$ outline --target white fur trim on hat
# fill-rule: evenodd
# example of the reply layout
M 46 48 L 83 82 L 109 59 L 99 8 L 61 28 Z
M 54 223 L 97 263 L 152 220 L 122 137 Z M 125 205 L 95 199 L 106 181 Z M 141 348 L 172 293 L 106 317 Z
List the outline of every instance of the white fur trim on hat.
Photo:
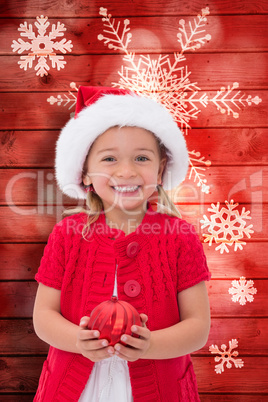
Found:
M 90 147 L 96 138 L 110 128 L 116 126 L 134 126 L 146 129 L 155 134 L 169 151 L 169 160 L 164 172 L 163 179 L 163 188 L 169 190 L 179 185 L 184 179 L 186 175 L 188 167 L 188 154 L 186 144 L 182 133 L 173 119 L 170 113 L 161 105 L 155 101 L 149 98 L 139 96 L 134 94 L 117 95 L 105 94 L 93 104 L 85 108 L 79 113 L 77 118 L 72 118 L 65 126 L 62 130 L 56 145 L 56 161 L 55 165 L 57 182 L 61 190 L 70 197 L 78 199 L 86 199 L 86 193 L 82 185 L 82 169 Z

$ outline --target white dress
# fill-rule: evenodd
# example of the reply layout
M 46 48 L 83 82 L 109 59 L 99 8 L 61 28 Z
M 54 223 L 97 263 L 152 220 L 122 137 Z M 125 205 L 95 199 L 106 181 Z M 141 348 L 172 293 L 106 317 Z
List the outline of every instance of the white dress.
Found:
M 92 372 L 83 392 L 78 402 L 132 402 L 133 400 L 128 367 L 126 361 L 115 355 L 112 357 L 101 361 L 94 364 Z
M 95 363 L 90 376 L 84 389 L 80 397 L 79 402 L 132 402 L 133 399 L 128 366 L 126 361 L 115 355 L 111 357 Z M 113 295 L 117 296 L 117 279 L 115 276 L 115 283 Z

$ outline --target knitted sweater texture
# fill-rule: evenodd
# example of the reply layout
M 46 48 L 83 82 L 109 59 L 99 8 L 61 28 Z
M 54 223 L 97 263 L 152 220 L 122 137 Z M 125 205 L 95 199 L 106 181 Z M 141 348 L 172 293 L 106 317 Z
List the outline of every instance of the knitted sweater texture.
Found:
M 65 218 L 55 226 L 50 236 L 36 277 L 37 281 L 61 291 L 61 313 L 68 320 L 78 325 L 82 316 L 89 316 L 96 305 L 112 297 L 114 284 L 116 263 L 118 265 L 117 272 L 118 298 L 132 304 L 140 312 L 148 315 L 148 328 L 152 331 L 168 327 L 180 322 L 177 293 L 202 281 L 211 279 L 201 243 L 192 225 L 178 218 L 154 212 L 149 204 L 148 209 L 141 223 L 135 231 L 126 236 L 122 230 L 109 228 L 103 213 L 91 227 L 85 241 L 82 235 L 82 229 L 88 217 L 82 213 Z M 190 356 L 186 355 L 178 358 L 158 360 L 141 359 L 128 363 L 134 402 L 179 401 L 199 401 L 196 379 Z M 44 364 L 34 402 L 78 401 L 91 373 L 94 363 L 79 354 L 71 353 L 50 347 L 48 357 Z M 129 290 L 130 285 L 137 288 L 132 294 Z

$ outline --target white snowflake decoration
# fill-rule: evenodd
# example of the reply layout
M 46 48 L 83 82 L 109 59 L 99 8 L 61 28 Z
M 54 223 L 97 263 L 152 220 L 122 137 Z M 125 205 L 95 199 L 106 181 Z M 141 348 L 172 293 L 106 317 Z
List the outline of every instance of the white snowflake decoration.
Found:
M 98 39 L 103 41 L 110 49 L 124 51 L 124 55 L 123 60 L 127 62 L 129 66 L 123 66 L 118 73 L 120 77 L 118 83 L 112 83 L 113 86 L 129 89 L 139 94 L 152 98 L 161 103 L 168 109 L 175 119 L 186 132 L 190 127 L 189 120 L 196 119 L 199 112 L 198 103 L 206 107 L 207 99 L 207 95 L 198 96 L 199 87 L 189 79 L 190 73 L 187 67 L 180 64 L 186 60 L 184 52 L 188 50 L 194 51 L 199 48 L 212 38 L 210 35 L 205 33 L 206 18 L 209 13 L 209 7 L 204 8 L 194 21 L 189 23 L 190 32 L 188 35 L 183 18 L 179 22 L 180 27 L 177 37 L 181 47 L 181 52 L 173 53 L 174 60 L 170 60 L 169 55 L 159 55 L 158 59 L 151 59 L 151 55 L 141 55 L 135 63 L 135 53 L 128 51 L 128 46 L 132 37 L 129 26 L 130 22 L 128 19 L 124 20 L 122 30 L 120 21 L 116 24 L 111 15 L 107 13 L 107 9 L 100 7 L 100 14 L 104 23 L 104 34 L 98 35 Z
M 182 66 L 180 63 L 186 60 L 184 53 L 189 50 L 194 51 L 198 49 L 205 44 L 211 39 L 211 35 L 205 33 L 205 29 L 208 16 L 210 12 L 208 7 L 201 10 L 201 14 L 194 18 L 193 22 L 189 21 L 187 29 L 185 20 L 181 19 L 179 22 L 179 32 L 177 36 L 181 49 L 180 53 L 175 51 L 172 62 L 168 55 L 159 55 L 157 59 L 151 59 L 150 55 L 141 55 L 135 62 L 135 53 L 127 50 L 132 37 L 129 26 L 130 21 L 125 18 L 122 28 L 120 21 L 116 24 L 110 13 L 109 15 L 106 8 L 100 7 L 100 14 L 104 23 L 104 34 L 98 35 L 98 39 L 104 42 L 110 49 L 122 51 L 125 54 L 123 60 L 127 62 L 128 66 L 122 66 L 118 73 L 121 79 L 116 83 L 112 83 L 113 86 L 129 89 L 139 94 L 153 98 L 164 105 L 170 112 L 181 127 L 186 133 L 190 126 L 190 120 L 196 119 L 201 110 L 198 108 L 201 106 L 205 107 L 210 103 L 214 104 L 222 113 L 232 114 L 236 119 L 239 115 L 236 109 L 240 110 L 240 106 L 250 105 L 253 103 L 257 104 L 262 100 L 258 97 L 253 97 L 249 96 L 245 99 L 245 95 L 238 92 L 232 93 L 233 90 L 238 88 L 239 84 L 235 83 L 230 87 L 222 87 L 214 97 L 210 98 L 207 94 L 199 95 L 200 88 L 198 87 L 196 82 L 191 82 L 189 78 L 191 73 L 188 70 L 187 66 Z
M 231 293 L 232 295 L 232 301 L 234 302 L 238 302 L 238 300 L 241 305 L 245 305 L 247 301 L 248 302 L 253 302 L 254 298 L 253 295 L 257 293 L 257 289 L 253 287 L 254 283 L 251 279 L 247 281 L 245 277 L 241 276 L 239 281 L 237 280 L 233 280 L 232 283 L 232 287 L 228 290 L 230 295 Z
M 207 185 L 207 180 L 205 177 L 204 173 L 201 172 L 205 171 L 205 169 L 211 165 L 211 161 L 207 160 L 204 160 L 205 158 L 201 156 L 200 152 L 196 152 L 195 150 L 188 152 L 189 156 L 189 162 L 190 168 L 189 179 L 191 179 L 193 175 L 194 179 L 194 182 L 197 182 L 197 187 L 201 187 L 201 191 L 207 194 L 209 193 L 210 186 Z M 200 164 L 204 166 L 196 166 L 195 163 L 196 162 Z
M 227 110 L 227 115 L 231 115 L 235 118 L 239 118 L 239 114 L 236 109 L 241 110 L 241 107 L 245 107 L 246 105 L 250 106 L 253 104 L 257 105 L 263 100 L 257 96 L 253 98 L 249 94 L 246 99 L 244 94 L 239 91 L 232 93 L 234 89 L 238 89 L 240 84 L 236 82 L 231 86 L 227 86 L 227 89 L 224 87 L 221 88 L 214 97 L 209 100 L 217 107 L 217 110 L 224 114 Z
M 221 345 L 221 349 L 220 351 L 217 345 L 212 345 L 209 347 L 209 351 L 213 354 L 217 354 L 221 355 L 214 358 L 215 362 L 221 362 L 215 366 L 215 371 L 218 375 L 225 371 L 224 370 L 224 365 L 226 362 L 226 367 L 230 369 L 231 368 L 233 363 L 236 368 L 241 368 L 245 365 L 241 358 L 240 360 L 235 358 L 239 355 L 238 351 L 234 351 L 232 350 L 238 347 L 238 342 L 236 339 L 232 339 L 229 343 L 229 348 L 227 351 L 227 346 L 224 344 Z
M 129 52 L 128 47 L 132 37 L 129 26 L 130 22 L 127 18 L 122 24 L 115 21 L 105 8 L 101 7 L 100 12 L 104 26 L 103 34 L 98 35 L 98 39 L 103 42 L 110 49 L 124 52 L 123 60 L 127 63 L 118 73 L 120 81 L 111 83 L 116 87 L 129 89 L 141 95 L 150 97 L 163 104 L 170 112 L 183 131 L 187 134 L 191 120 L 196 119 L 201 111 L 200 106 L 206 107 L 210 103 L 216 106 L 219 111 L 237 118 L 239 114 L 237 110 L 246 105 L 257 104 L 262 100 L 258 97 L 246 97 L 238 91 L 234 93 L 232 92 L 239 87 L 238 83 L 234 83 L 232 87 L 222 87 L 215 96 L 210 98 L 207 94 L 199 95 L 200 89 L 195 82 L 190 81 L 190 73 L 187 66 L 180 64 L 186 60 L 184 53 L 189 50 L 194 51 L 198 49 L 211 39 L 211 35 L 206 34 L 205 30 L 209 8 L 202 9 L 199 15 L 187 24 L 182 18 L 179 22 L 179 31 L 177 38 L 181 48 L 181 52 L 175 52 L 172 61 L 168 55 L 159 55 L 157 59 L 152 59 L 150 55 L 142 55 L 136 58 L 134 52 Z M 204 161 L 204 158 L 200 158 L 200 153 L 193 151 L 189 153 L 190 178 L 194 176 L 194 180 L 204 193 L 209 193 L 209 187 L 204 172 L 210 161 Z M 202 167 L 196 167 L 194 162 L 201 163 Z
M 62 23 L 58 22 L 57 25 L 52 24 L 51 30 L 47 35 L 47 29 L 49 26 L 48 17 L 40 16 L 42 17 L 36 17 L 35 25 L 39 34 L 34 33 L 32 24 L 27 25 L 27 22 L 23 22 L 18 29 L 21 33 L 21 37 L 26 37 L 31 41 L 27 42 L 20 38 L 19 37 L 18 41 L 14 40 L 11 46 L 13 48 L 13 52 L 17 52 L 20 54 L 26 51 L 31 51 L 26 55 L 22 55 L 18 64 L 26 71 L 28 67 L 32 68 L 36 56 L 38 58 L 36 66 L 35 65 L 36 75 L 42 76 L 47 75 L 50 68 L 47 62 L 48 57 L 51 62 L 53 68 L 57 68 L 58 71 L 65 66 L 66 62 L 63 56 L 55 54 L 55 51 L 59 51 L 62 53 L 71 52 L 73 46 L 71 40 L 67 41 L 64 37 L 61 41 L 53 41 L 57 38 L 63 36 L 66 29 Z
M 74 108 L 76 104 L 77 100 L 77 97 L 74 92 L 68 91 L 68 95 L 67 96 L 65 93 L 63 98 L 59 93 L 56 98 L 52 95 L 46 100 L 52 105 L 57 104 L 58 106 L 62 106 L 62 104 L 65 108 L 67 105 L 69 110 L 70 110 Z M 70 88 L 74 90 L 78 91 L 78 87 L 77 89 L 76 83 L 72 82 L 70 84 Z M 74 112 L 70 113 L 71 117 L 74 115 Z
M 208 208 L 208 212 L 212 212 L 210 219 L 205 215 L 203 215 L 204 219 L 199 221 L 203 224 L 201 227 L 202 229 L 208 227 L 209 234 L 202 234 L 205 238 L 204 242 L 208 242 L 211 247 L 213 240 L 218 245 L 214 250 L 220 250 L 221 255 L 224 251 L 229 252 L 228 246 L 230 247 L 234 244 L 234 252 L 239 248 L 241 251 L 246 242 L 242 240 L 245 234 L 249 238 L 251 237 L 251 233 L 255 232 L 252 230 L 253 224 L 246 226 L 246 220 L 251 218 L 249 215 L 251 211 L 246 211 L 244 207 L 242 209 L 241 216 L 236 208 L 239 204 L 232 200 L 229 202 L 225 201 L 227 209 L 224 207 L 220 209 L 220 203 L 215 204 L 211 204 L 211 208 Z

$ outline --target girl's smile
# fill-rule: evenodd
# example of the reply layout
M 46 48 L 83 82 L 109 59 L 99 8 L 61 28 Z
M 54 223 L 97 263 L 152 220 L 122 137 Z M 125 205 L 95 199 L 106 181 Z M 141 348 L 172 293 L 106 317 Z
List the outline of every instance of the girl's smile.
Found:
M 140 187 L 141 186 L 134 186 L 122 185 L 120 186 L 113 186 L 113 189 L 117 192 L 122 193 L 120 194 L 132 195 L 136 193 Z
M 136 127 L 112 127 L 96 139 L 91 148 L 87 159 L 85 169 L 87 172 L 83 179 L 85 186 L 92 183 L 96 192 L 102 200 L 105 213 L 109 212 L 112 216 L 120 210 L 129 215 L 131 214 L 144 215 L 144 204 L 156 190 L 156 186 L 161 183 L 163 171 L 165 166 L 165 160 L 160 160 L 160 153 L 157 141 L 154 135 L 150 132 L 144 129 Z

